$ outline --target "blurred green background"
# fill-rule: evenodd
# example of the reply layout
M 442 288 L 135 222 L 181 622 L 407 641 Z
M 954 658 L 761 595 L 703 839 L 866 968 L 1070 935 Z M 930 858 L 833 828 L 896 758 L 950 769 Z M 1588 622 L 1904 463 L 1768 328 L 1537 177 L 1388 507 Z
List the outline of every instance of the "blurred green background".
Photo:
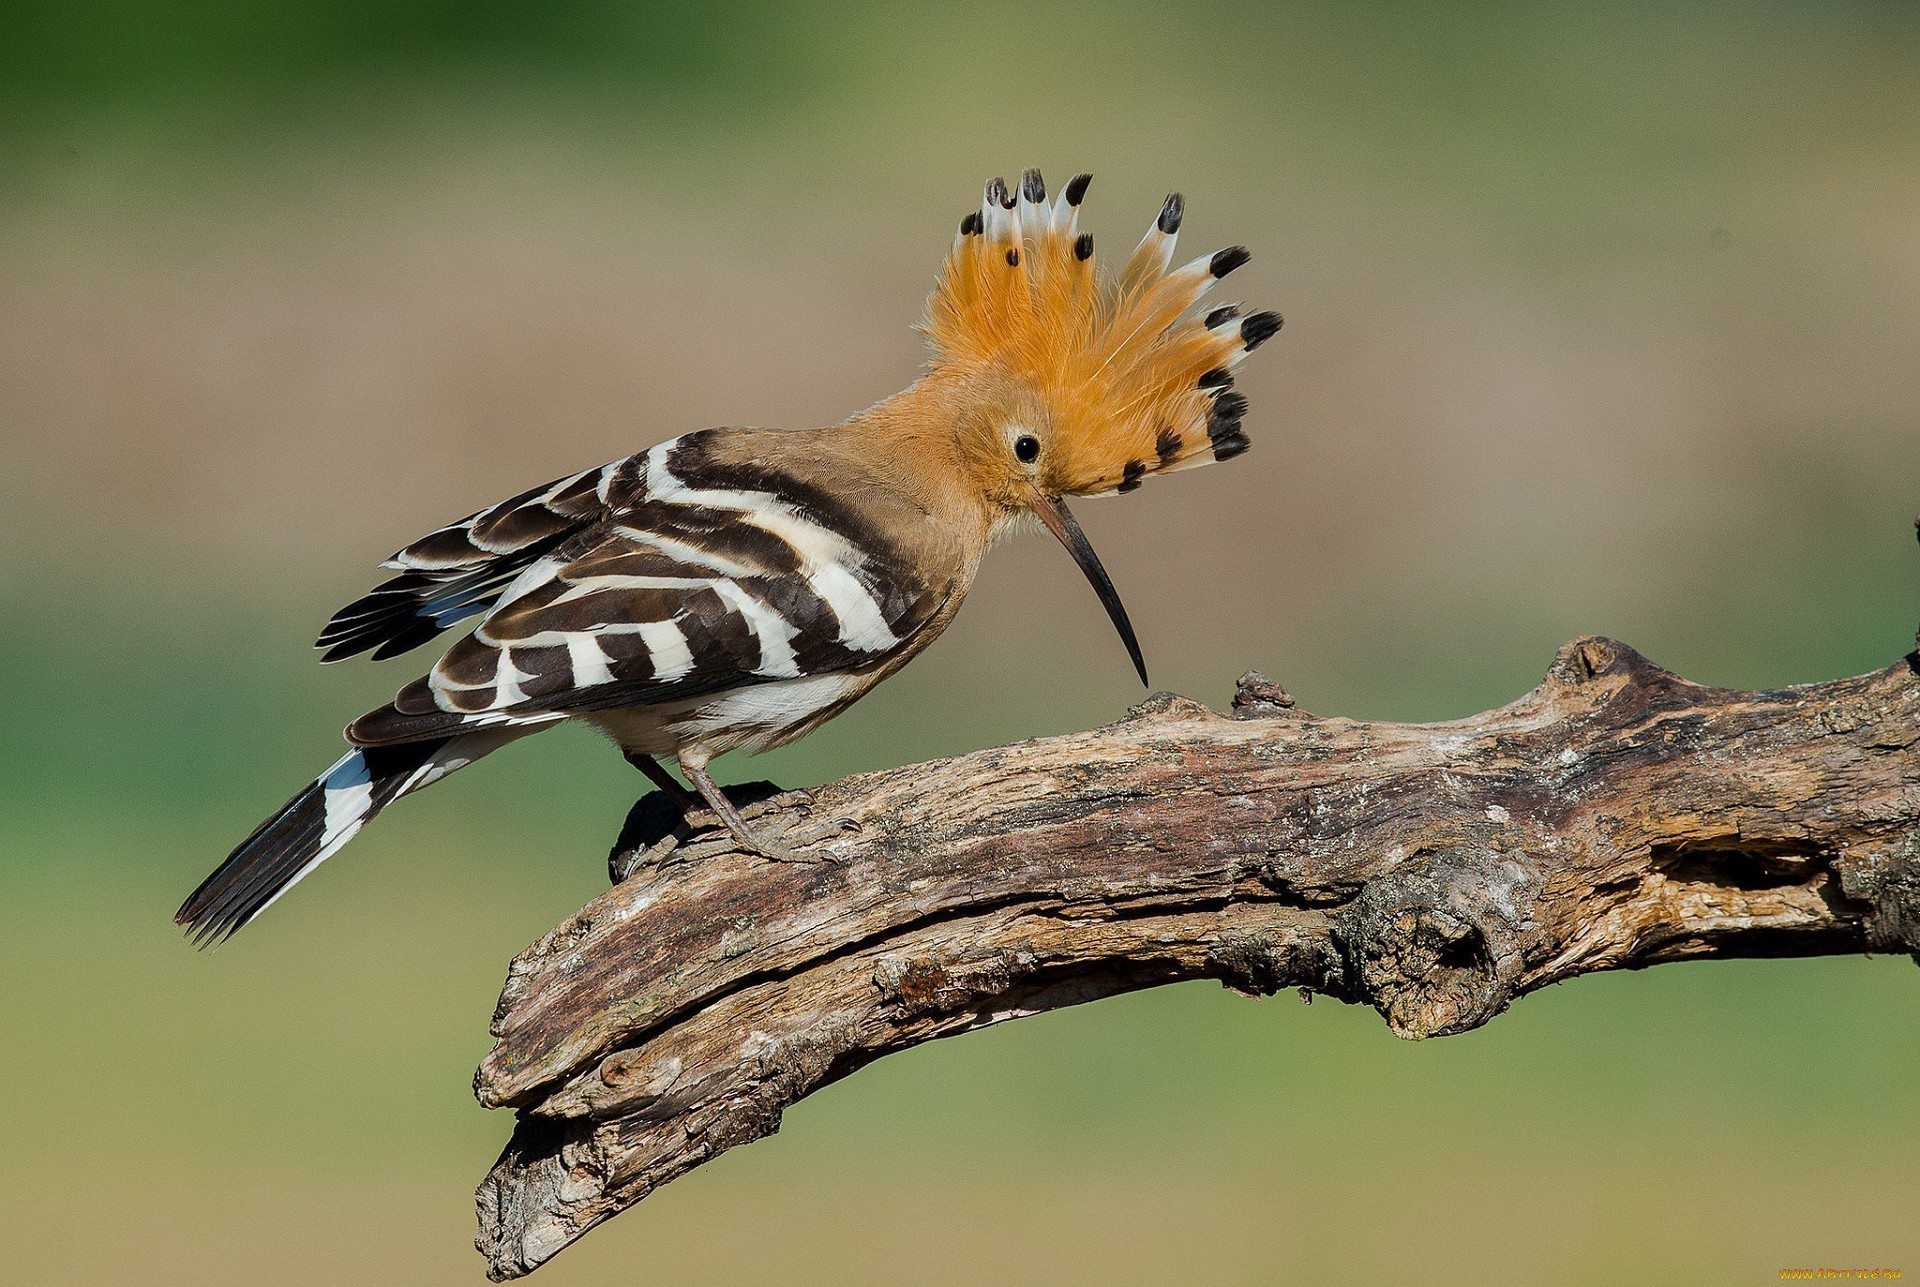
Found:
M 311 634 L 406 539 L 501 496 L 707 423 L 825 423 L 903 385 L 920 359 L 911 330 L 954 224 L 992 173 L 1094 171 L 1088 226 L 1131 238 L 1175 185 L 1188 195 L 1187 245 L 1253 247 L 1235 292 L 1290 319 L 1246 377 L 1255 453 L 1082 512 L 1138 622 L 1157 683 L 1221 705 L 1238 671 L 1259 665 L 1317 712 L 1418 720 L 1467 714 L 1523 692 L 1566 637 L 1601 630 L 1704 683 L 1768 686 L 1876 669 L 1912 647 L 1920 576 L 1909 520 L 1920 503 L 1920 8 L 1898 3 L 968 5 L 962 8 L 302 0 L 13 4 L 0 24 L 0 751 L 0 1149 L 1 1281 L 28 1283 L 476 1283 L 470 1194 L 509 1129 L 466 1090 L 507 959 L 604 885 L 602 857 L 639 782 L 591 736 L 551 733 L 397 809 L 230 947 L 198 956 L 168 923 L 177 900 L 264 814 L 337 753 L 336 730 L 426 661 L 316 668 Z M 1019 1023 L 883 1061 L 790 1112 L 783 1132 L 672 1185 L 540 1271 L 538 1282 L 1753 1283 L 1794 1266 L 1920 1265 L 1909 1174 L 1920 1135 L 1920 978 L 1905 959 L 1678 965 L 1556 987 L 1467 1038 L 1400 1044 L 1371 1013 L 1183 986 Z M 725 769 L 796 784 L 1112 719 L 1139 695 L 1096 604 L 1060 551 L 1033 539 L 997 551 L 950 636 L 861 707 L 799 747 Z

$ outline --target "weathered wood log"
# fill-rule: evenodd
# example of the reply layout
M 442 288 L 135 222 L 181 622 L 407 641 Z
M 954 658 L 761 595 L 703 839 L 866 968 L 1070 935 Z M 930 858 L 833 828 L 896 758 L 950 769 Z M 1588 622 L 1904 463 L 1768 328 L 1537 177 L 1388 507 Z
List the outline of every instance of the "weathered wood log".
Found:
M 721 836 L 665 837 L 660 800 L 641 801 L 614 856 L 616 875 L 633 871 L 513 962 L 475 1089 L 483 1104 L 519 1111 L 513 1138 L 479 1191 L 480 1247 L 496 1280 L 524 1275 L 595 1225 L 720 1152 L 776 1130 L 784 1107 L 877 1058 L 926 1040 L 1135 989 L 1205 977 L 1254 996 L 1297 987 L 1375 1006 L 1395 1032 L 1410 1039 L 1469 1031 L 1530 991 L 1583 973 L 1693 958 L 1920 950 L 1920 653 L 1873 675 L 1761 693 L 1711 689 L 1677 679 L 1623 645 L 1592 637 L 1565 646 L 1541 685 L 1508 707 L 1440 725 L 1376 723 L 1310 716 L 1258 675 L 1243 678 L 1230 715 L 1160 694 L 1112 726 L 844 780 L 787 809 L 796 829 L 845 815 L 861 830 L 810 846 L 821 864 L 774 863 L 736 851 Z

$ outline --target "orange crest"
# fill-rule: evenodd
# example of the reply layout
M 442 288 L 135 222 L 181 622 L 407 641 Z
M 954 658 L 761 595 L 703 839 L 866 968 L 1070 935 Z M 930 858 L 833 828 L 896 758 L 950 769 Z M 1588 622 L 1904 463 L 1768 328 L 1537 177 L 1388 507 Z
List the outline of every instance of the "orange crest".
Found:
M 976 370 L 1014 381 L 1034 395 L 1051 422 L 1050 480 L 1063 495 L 1132 490 L 1145 476 L 1231 458 L 1249 445 L 1240 425 L 1247 399 L 1232 388 L 1232 368 L 1281 327 L 1279 315 L 1262 311 L 1245 317 L 1231 304 L 1198 317 L 1187 312 L 1219 279 L 1248 261 L 1248 251 L 1237 246 L 1171 268 L 1184 201 L 1173 193 L 1116 279 L 1100 273 L 1091 234 L 1078 231 L 1078 210 L 1091 176 L 1077 175 L 1050 204 L 1038 170 L 1024 172 L 1017 196 L 998 178 L 987 183 L 982 209 L 965 217 L 930 305 L 928 325 L 935 372 Z

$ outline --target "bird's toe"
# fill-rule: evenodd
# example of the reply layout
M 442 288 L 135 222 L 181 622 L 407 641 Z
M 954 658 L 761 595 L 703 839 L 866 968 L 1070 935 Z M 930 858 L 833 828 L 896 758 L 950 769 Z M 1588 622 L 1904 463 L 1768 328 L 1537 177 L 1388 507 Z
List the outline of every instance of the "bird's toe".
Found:
M 736 803 L 740 815 L 744 820 L 780 814 L 790 810 L 805 811 L 813 806 L 814 796 L 811 791 L 799 788 L 786 790 L 773 788 L 771 793 L 749 801 L 740 801 Z M 757 784 L 756 787 L 771 787 L 771 784 Z

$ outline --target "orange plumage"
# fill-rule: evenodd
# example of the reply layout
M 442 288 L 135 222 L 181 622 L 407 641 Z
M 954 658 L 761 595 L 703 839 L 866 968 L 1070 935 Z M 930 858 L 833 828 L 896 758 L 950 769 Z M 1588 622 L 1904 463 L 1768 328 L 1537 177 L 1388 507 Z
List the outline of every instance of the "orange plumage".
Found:
M 1078 208 L 1088 180 L 1080 175 L 1050 204 L 1038 172 L 1028 170 L 1016 196 L 997 178 L 987 184 L 982 210 L 964 219 L 930 305 L 925 330 L 933 347 L 929 381 L 957 380 L 1017 405 L 1016 414 L 1042 443 L 1041 489 L 1059 497 L 1129 490 L 1146 476 L 1229 458 L 1248 445 L 1238 426 L 1246 402 L 1231 389 L 1231 369 L 1279 327 L 1278 315 L 1263 312 L 1243 319 L 1232 306 L 1200 318 L 1187 312 L 1220 278 L 1248 260 L 1238 246 L 1172 268 L 1172 256 L 1185 203 L 1173 194 L 1117 276 L 1104 275 L 1091 235 L 1078 229 Z

